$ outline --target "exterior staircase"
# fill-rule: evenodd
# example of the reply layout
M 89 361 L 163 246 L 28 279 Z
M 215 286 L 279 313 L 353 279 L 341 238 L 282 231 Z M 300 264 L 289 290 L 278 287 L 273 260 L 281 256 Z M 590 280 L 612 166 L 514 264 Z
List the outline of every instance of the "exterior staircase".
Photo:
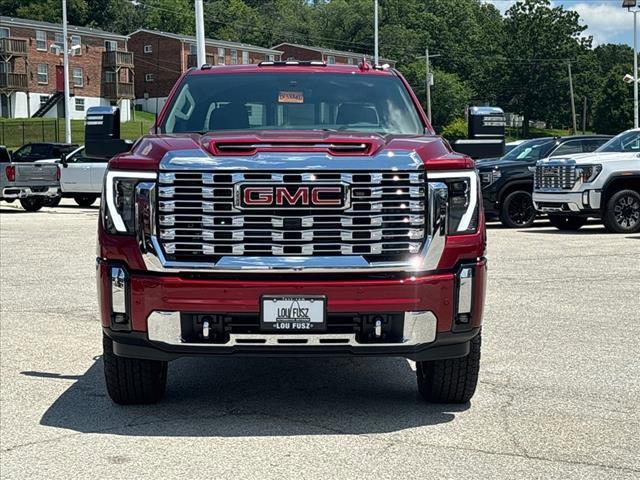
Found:
M 58 104 L 58 102 L 63 98 L 63 92 L 57 92 L 51 96 L 31 117 L 42 117 Z

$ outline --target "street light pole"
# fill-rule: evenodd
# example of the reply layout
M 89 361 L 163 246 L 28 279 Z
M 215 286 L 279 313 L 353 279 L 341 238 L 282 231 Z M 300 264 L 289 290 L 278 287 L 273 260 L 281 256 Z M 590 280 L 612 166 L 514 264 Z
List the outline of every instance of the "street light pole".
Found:
M 66 0 L 62 0 L 63 42 L 63 66 L 64 88 L 64 103 L 65 125 L 65 143 L 71 143 L 71 120 L 70 97 L 69 74 L 68 50 L 67 25 L 67 11 Z
M 634 49 L 634 77 L 635 81 L 633 82 L 634 86 L 634 128 L 639 128 L 639 103 L 638 80 L 638 56 L 637 33 L 637 16 L 638 10 L 633 10 L 634 18 L 634 33 L 633 37 Z
M 375 0 L 374 7 L 374 61 L 374 65 L 379 65 L 379 43 L 378 20 L 378 0 Z
M 623 0 L 622 5 L 623 8 L 627 8 L 628 11 L 634 14 L 633 38 L 634 50 L 634 70 L 633 74 L 634 94 L 634 128 L 639 128 L 639 109 L 638 86 L 638 55 L 637 32 L 637 14 L 639 10 L 637 8 L 637 0 Z
M 203 65 L 207 63 L 206 59 L 204 25 L 203 0 L 195 0 L 195 15 L 196 29 L 197 51 L 197 66 L 199 69 Z

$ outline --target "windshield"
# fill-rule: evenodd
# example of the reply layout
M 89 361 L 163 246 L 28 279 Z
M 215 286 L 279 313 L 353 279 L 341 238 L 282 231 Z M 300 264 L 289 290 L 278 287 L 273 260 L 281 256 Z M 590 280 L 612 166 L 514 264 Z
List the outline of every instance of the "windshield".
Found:
M 524 142 L 517 146 L 503 157 L 504 160 L 521 161 L 535 161 L 546 157 L 548 153 L 555 144 L 555 141 L 551 139 L 535 139 Z
M 267 129 L 272 130 L 344 130 L 385 134 L 423 134 L 424 129 L 415 107 L 402 82 L 395 76 L 362 75 L 353 73 L 337 74 L 246 73 L 240 74 L 194 75 L 186 77 L 174 98 L 160 127 L 163 132 L 169 133 Z
M 631 131 L 629 132 L 625 132 L 611 139 L 595 151 L 599 152 L 640 152 L 640 131 Z

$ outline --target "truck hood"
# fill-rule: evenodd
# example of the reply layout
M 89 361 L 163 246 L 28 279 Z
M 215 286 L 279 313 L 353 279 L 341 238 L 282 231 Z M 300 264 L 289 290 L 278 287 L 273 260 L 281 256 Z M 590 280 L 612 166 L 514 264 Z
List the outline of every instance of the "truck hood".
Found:
M 229 131 L 224 133 L 147 135 L 138 140 L 130 152 L 116 156 L 111 160 L 109 168 L 118 169 L 156 170 L 163 159 L 169 155 L 185 157 L 210 157 L 216 166 L 223 166 L 227 158 L 230 162 L 241 157 L 249 159 L 265 153 L 277 153 L 278 163 L 286 162 L 286 158 L 297 159 L 303 156 L 322 156 L 328 159 L 349 161 L 349 158 L 375 157 L 379 163 L 384 158 L 392 166 L 394 155 L 403 153 L 415 157 L 417 161 L 422 160 L 427 168 L 435 170 L 472 168 L 475 164 L 468 156 L 453 152 L 448 143 L 439 137 L 427 135 L 381 135 L 368 133 L 325 131 L 266 130 L 264 131 Z
M 592 153 L 569 155 L 558 157 L 547 158 L 539 161 L 538 164 L 569 163 L 574 163 L 578 165 L 596 164 L 604 162 L 617 161 L 624 161 L 632 159 L 640 159 L 640 153 L 630 152 L 592 152 Z

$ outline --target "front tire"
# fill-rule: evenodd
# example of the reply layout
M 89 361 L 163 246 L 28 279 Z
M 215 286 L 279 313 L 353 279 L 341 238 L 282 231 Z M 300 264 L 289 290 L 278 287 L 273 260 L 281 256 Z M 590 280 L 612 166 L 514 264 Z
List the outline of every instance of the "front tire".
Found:
M 500 220 L 503 225 L 509 228 L 526 228 L 530 227 L 535 223 L 536 213 L 534 206 L 531 193 L 524 190 L 519 190 L 510 193 L 503 199 L 500 215 Z
M 467 403 L 473 396 L 477 386 L 480 363 L 481 339 L 481 334 L 477 334 L 470 342 L 470 354 L 460 358 L 430 361 L 420 361 L 416 362 L 417 367 L 416 372 L 419 392 L 425 401 L 435 403 Z
M 122 405 L 150 404 L 157 403 L 164 395 L 167 379 L 167 362 L 163 361 L 149 360 L 121 357 L 114 354 L 113 349 L 113 341 L 107 336 L 103 334 L 103 357 L 105 380 L 108 393 L 111 399 L 116 403 Z
M 587 218 L 581 217 L 570 216 L 560 215 L 549 215 L 549 220 L 552 225 L 558 229 L 562 231 L 577 231 L 587 223 Z
M 93 205 L 93 203 L 97 200 L 97 196 L 96 195 L 84 194 L 78 194 L 73 197 L 75 201 L 80 207 L 87 208 Z
M 621 190 L 613 195 L 606 204 L 606 208 L 603 217 L 603 223 L 608 231 L 616 233 L 634 233 L 640 230 L 640 193 L 633 190 Z
M 26 198 L 20 199 L 20 203 L 24 210 L 28 212 L 35 212 L 41 209 L 44 205 L 43 199 L 36 197 L 30 197 Z

